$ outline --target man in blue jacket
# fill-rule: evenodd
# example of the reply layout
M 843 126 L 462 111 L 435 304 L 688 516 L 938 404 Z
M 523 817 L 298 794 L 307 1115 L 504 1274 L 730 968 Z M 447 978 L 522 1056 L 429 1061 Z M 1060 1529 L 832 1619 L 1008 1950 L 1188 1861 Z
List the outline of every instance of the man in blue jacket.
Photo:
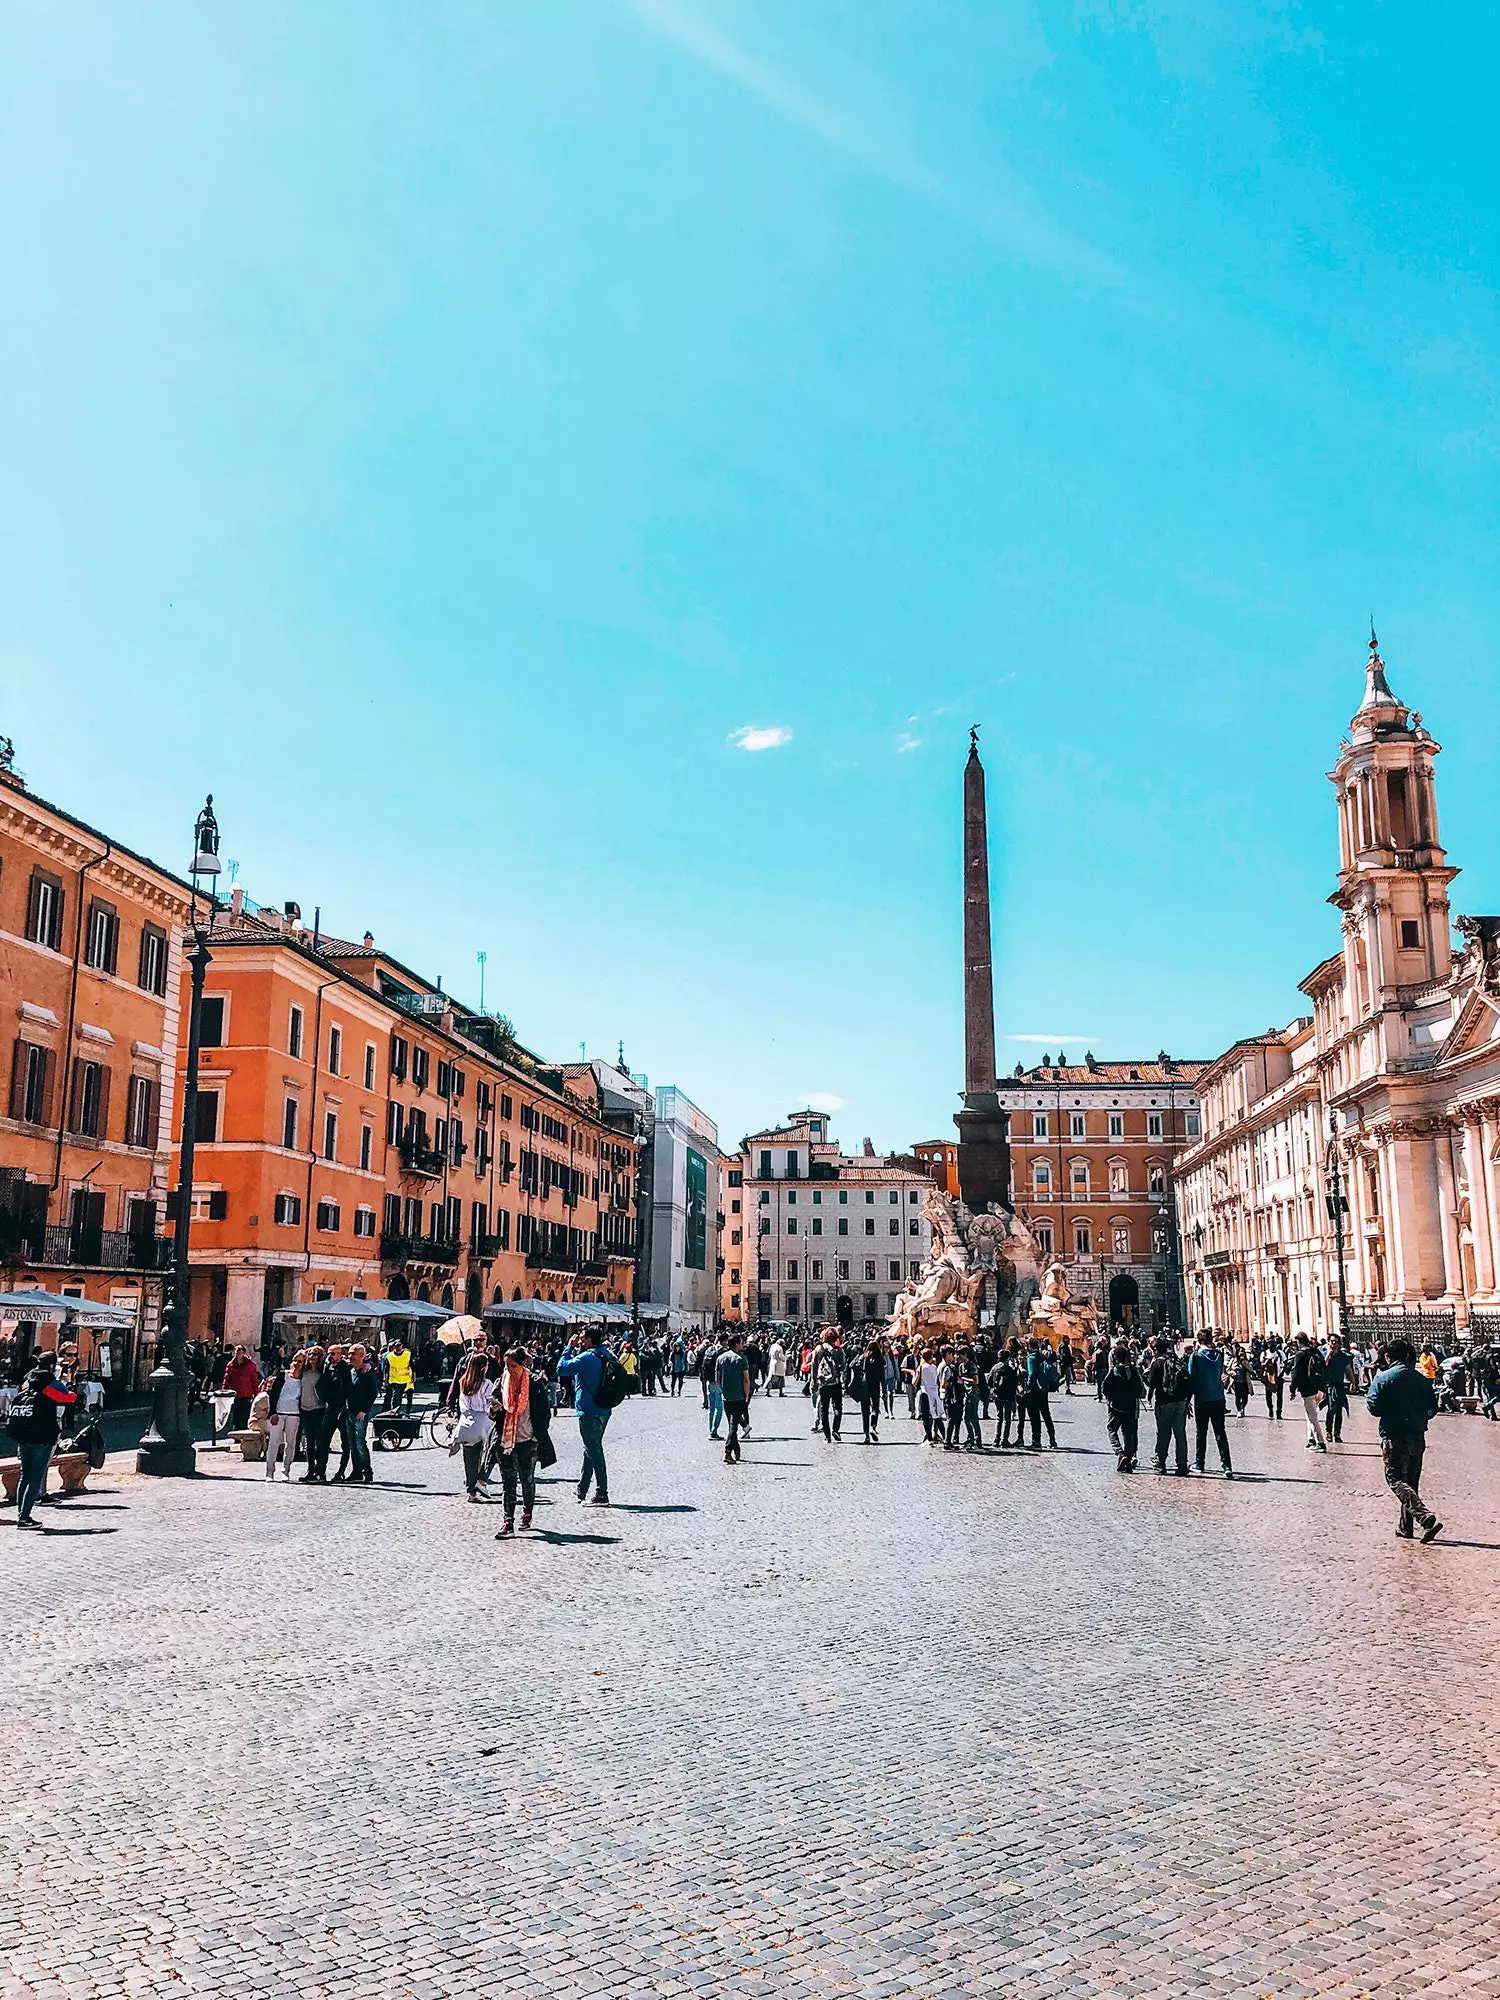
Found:
M 1205 1327 L 1198 1336 L 1198 1344 L 1189 1360 L 1187 1369 L 1195 1416 L 1196 1469 L 1201 1475 L 1205 1470 L 1208 1431 L 1212 1428 L 1225 1479 L 1233 1479 L 1226 1423 L 1226 1400 L 1221 1356 L 1216 1347 L 1213 1331 Z
M 1412 1539 L 1417 1522 L 1421 1524 L 1421 1541 L 1429 1544 L 1441 1531 L 1443 1524 L 1424 1502 L 1419 1493 L 1427 1424 L 1437 1411 L 1437 1399 L 1431 1383 L 1416 1369 L 1416 1352 L 1410 1343 L 1399 1339 L 1388 1344 L 1382 1352 L 1387 1365 L 1375 1378 L 1366 1394 L 1367 1407 L 1379 1422 L 1386 1481 L 1401 1505 L 1397 1536 Z
M 576 1491 L 579 1502 L 587 1500 L 591 1482 L 595 1485 L 594 1505 L 609 1505 L 607 1468 L 602 1447 L 603 1435 L 613 1409 L 599 1402 L 597 1396 L 607 1360 L 602 1327 L 589 1328 L 589 1345 L 580 1353 L 562 1359 L 557 1366 L 559 1379 L 572 1380 L 575 1388 L 579 1430 L 583 1451 L 583 1463 Z

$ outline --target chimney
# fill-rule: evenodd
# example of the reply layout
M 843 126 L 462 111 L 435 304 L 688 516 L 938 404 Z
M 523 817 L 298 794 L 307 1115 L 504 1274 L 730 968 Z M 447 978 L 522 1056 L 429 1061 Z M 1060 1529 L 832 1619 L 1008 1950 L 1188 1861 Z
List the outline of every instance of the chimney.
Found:
M 365 949 L 368 950 L 373 949 L 375 941 L 372 932 L 367 928 L 363 934 L 362 942 Z
M 237 885 L 231 890 L 230 901 L 231 914 L 236 918 L 242 917 L 244 909 L 244 891 L 242 886 Z
M 862 1144 L 863 1156 L 867 1158 L 871 1158 L 876 1157 L 875 1149 L 871 1138 L 865 1137 Z
M 302 915 L 300 906 L 295 900 L 287 900 L 283 907 L 283 912 L 286 923 L 288 929 L 295 930 L 300 929 Z

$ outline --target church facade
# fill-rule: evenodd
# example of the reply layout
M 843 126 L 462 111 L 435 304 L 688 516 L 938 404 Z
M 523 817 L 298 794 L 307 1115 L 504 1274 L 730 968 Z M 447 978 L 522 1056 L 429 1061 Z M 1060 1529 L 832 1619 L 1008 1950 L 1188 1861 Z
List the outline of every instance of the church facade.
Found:
M 1457 874 L 1441 846 L 1434 775 L 1440 745 L 1392 689 L 1372 633 L 1364 694 L 1331 773 L 1338 811 L 1339 872 L 1331 902 L 1341 915 L 1342 945 L 1300 983 L 1311 1009 L 1285 1028 L 1237 1042 L 1198 1077 L 1202 1131 L 1178 1159 L 1173 1183 L 1190 1321 L 1239 1336 L 1329 1333 L 1343 1322 L 1358 1340 L 1399 1332 L 1439 1340 L 1500 1333 L 1500 918 L 1458 916 L 1456 944 L 1448 890 Z

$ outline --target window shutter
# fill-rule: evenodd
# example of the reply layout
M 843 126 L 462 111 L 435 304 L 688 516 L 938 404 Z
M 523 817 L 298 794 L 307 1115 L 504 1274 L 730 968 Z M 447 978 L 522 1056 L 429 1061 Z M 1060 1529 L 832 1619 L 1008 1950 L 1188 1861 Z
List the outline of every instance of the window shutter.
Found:
M 26 917 L 26 936 L 33 941 L 39 941 L 38 916 L 42 885 L 38 874 L 34 871 L 29 881 Z
M 23 1039 L 18 1038 L 14 1044 L 13 1063 L 9 1107 L 9 1116 L 16 1121 L 24 1118 L 29 1046 Z
M 209 1198 L 209 1219 L 219 1221 L 227 1218 L 227 1190 L 220 1189 L 211 1192 Z
M 72 1067 L 71 1092 L 68 1120 L 69 1130 L 76 1134 L 80 1132 L 84 1100 L 84 1072 L 86 1066 L 82 1058 L 75 1058 Z
M 99 1092 L 96 1137 L 101 1141 L 108 1138 L 108 1120 L 110 1097 L 111 1071 L 106 1065 L 100 1065 L 99 1074 Z

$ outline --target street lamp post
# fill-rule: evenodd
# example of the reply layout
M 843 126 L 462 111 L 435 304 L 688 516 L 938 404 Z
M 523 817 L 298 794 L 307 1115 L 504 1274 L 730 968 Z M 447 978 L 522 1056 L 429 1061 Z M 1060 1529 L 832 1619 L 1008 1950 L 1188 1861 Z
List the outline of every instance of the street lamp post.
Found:
M 172 1275 L 158 1343 L 158 1366 L 151 1372 L 152 1416 L 137 1453 L 137 1472 L 159 1476 L 192 1476 L 196 1466 L 189 1416 L 189 1371 L 187 1353 L 190 1289 L 189 1251 L 202 1008 L 206 972 L 210 959 L 208 940 L 218 903 L 212 881 L 220 871 L 218 856 L 219 835 L 210 794 L 195 823 L 191 919 L 195 942 L 189 958 L 192 973 L 189 1030 L 182 1110 L 179 1177 L 175 1208 Z M 208 909 L 200 921 L 198 898 L 200 878 L 209 878 Z
M 1337 1144 L 1337 1123 L 1335 1114 L 1330 1113 L 1328 1149 L 1328 1190 L 1325 1197 L 1326 1209 L 1335 1230 L 1337 1264 L 1340 1337 L 1348 1344 L 1348 1309 L 1345 1246 L 1344 1242 L 1345 1220 L 1349 1212 L 1349 1201 L 1344 1191 Z

